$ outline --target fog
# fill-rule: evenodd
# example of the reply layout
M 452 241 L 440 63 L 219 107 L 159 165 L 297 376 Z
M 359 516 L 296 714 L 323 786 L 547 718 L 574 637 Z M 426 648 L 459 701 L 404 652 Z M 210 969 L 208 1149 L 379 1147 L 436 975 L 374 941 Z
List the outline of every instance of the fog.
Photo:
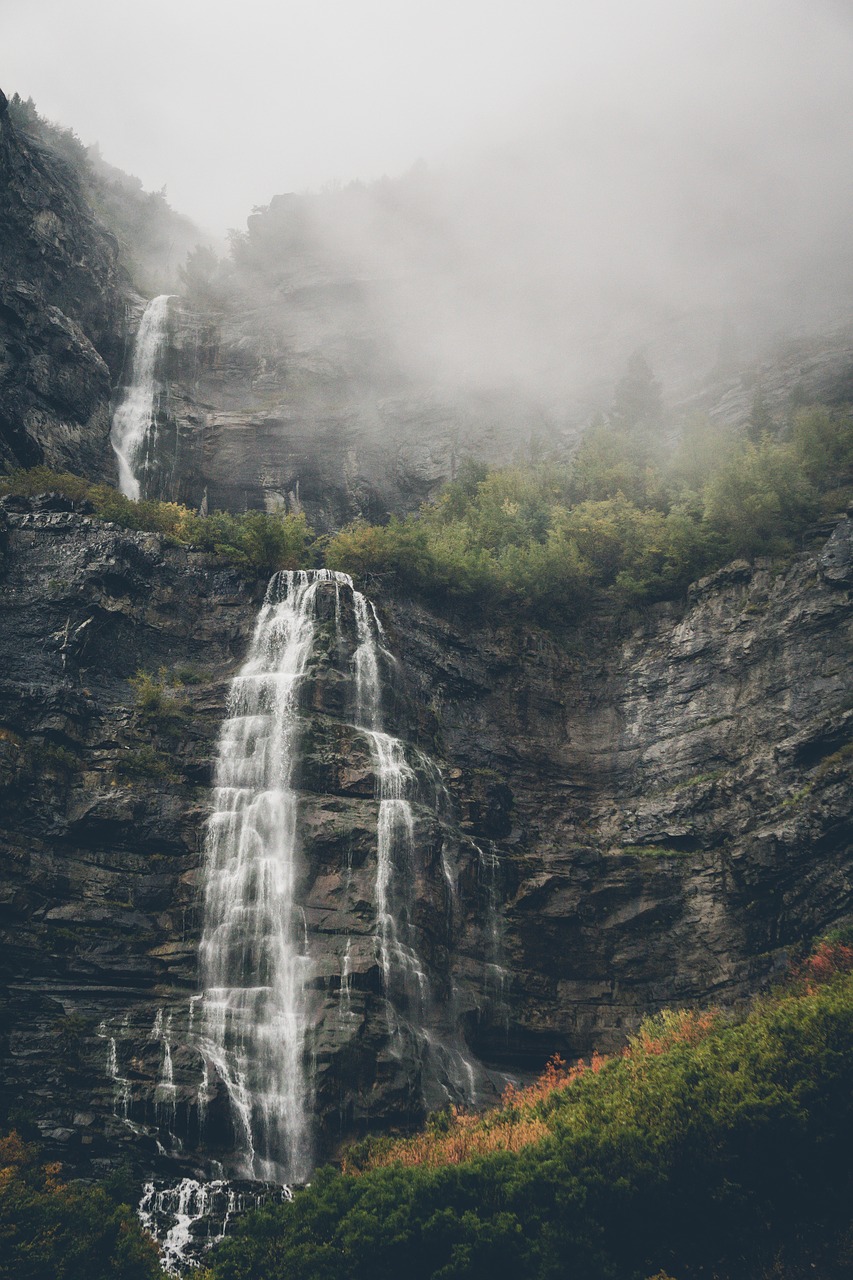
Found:
M 853 286 L 853 11 L 846 2 L 765 2 L 556 4 L 419 3 L 209 4 L 118 6 L 87 1 L 77 6 L 4 0 L 4 24 L 12 35 L 3 87 L 18 90 L 154 187 L 166 181 L 171 203 L 206 226 L 245 225 L 245 215 L 283 191 L 320 190 L 298 201 L 299 236 L 290 235 L 294 204 L 249 223 L 256 285 L 266 301 L 323 280 L 365 281 L 369 319 L 347 316 L 342 325 L 369 324 L 387 337 L 398 358 L 417 380 L 476 386 L 510 384 L 591 402 L 636 346 L 644 345 L 672 395 L 712 365 L 723 326 L 740 333 L 745 359 L 776 333 L 807 332 L 849 318 Z M 93 47 L 99 51 L 96 95 L 86 74 Z M 59 39 L 35 38 L 48 18 Z
M 634 348 L 644 346 L 670 396 L 681 394 L 714 365 L 722 332 L 735 330 L 744 364 L 777 335 L 807 333 L 849 319 L 853 294 L 851 155 L 853 151 L 853 28 L 840 9 L 758 4 L 745 14 L 720 3 L 664 29 L 630 23 L 611 32 L 587 29 L 587 62 L 573 53 L 571 83 L 552 87 L 524 112 L 396 180 L 334 191 L 300 201 L 301 234 L 294 243 L 274 234 L 265 250 L 258 234 L 264 219 L 253 219 L 249 229 L 279 290 L 305 287 L 312 261 L 320 277 L 369 281 L 374 318 L 409 369 L 421 381 L 489 387 L 512 384 L 551 401 L 573 397 L 578 410 L 606 403 L 609 386 Z M 272 212 L 287 223 L 280 201 Z

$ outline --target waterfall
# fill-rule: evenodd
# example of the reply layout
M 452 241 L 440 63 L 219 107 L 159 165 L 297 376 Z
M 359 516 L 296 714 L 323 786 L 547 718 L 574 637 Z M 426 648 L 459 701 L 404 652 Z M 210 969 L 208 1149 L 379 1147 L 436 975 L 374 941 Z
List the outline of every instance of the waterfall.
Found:
M 386 650 L 380 622 L 370 602 L 359 592 L 354 592 L 357 648 L 354 657 L 356 677 L 356 723 L 368 739 L 374 762 L 379 803 L 376 890 L 377 940 L 385 995 L 398 997 L 418 1015 L 428 996 L 428 982 L 423 964 L 411 942 L 411 896 L 415 875 L 415 846 L 414 817 L 411 798 L 416 788 L 416 775 L 406 760 L 404 743 L 381 729 L 383 720 L 380 654 L 393 663 L 393 656 Z
M 170 1275 L 180 1275 L 201 1262 L 206 1251 L 226 1235 L 231 1218 L 268 1203 L 284 1202 L 292 1197 L 287 1188 L 261 1188 L 254 1184 L 235 1184 L 219 1178 L 206 1183 L 186 1176 L 174 1184 L 151 1181 L 145 1184 L 137 1213 L 143 1226 L 159 1242 L 162 1252 L 162 1264 Z
M 228 1090 L 240 1148 L 241 1176 L 280 1181 L 307 1179 L 312 1167 L 310 1082 L 305 1069 L 306 1032 L 305 987 L 311 970 L 302 915 L 296 899 L 299 858 L 294 772 L 300 737 L 299 694 L 312 651 L 315 628 L 315 599 L 321 583 L 337 580 L 330 571 L 277 573 L 271 581 L 257 623 L 246 663 L 232 683 L 227 717 L 220 738 L 213 810 L 205 849 L 204 924 L 199 954 L 205 1028 L 201 1049 Z
M 219 745 L 202 871 L 203 924 L 199 952 L 200 994 L 190 999 L 186 1018 L 158 1008 L 147 1040 L 160 1046 L 159 1072 L 152 1096 L 157 1123 L 180 1121 L 190 1142 L 182 1147 L 176 1124 L 168 1130 L 169 1157 L 189 1158 L 195 1141 L 185 1119 L 190 1108 L 198 1119 L 197 1141 L 226 1162 L 207 1157 L 213 1182 L 150 1183 L 140 1212 L 165 1246 L 171 1266 L 183 1265 L 204 1238 L 217 1238 L 232 1211 L 225 1190 L 241 1184 L 275 1196 L 284 1184 L 307 1181 L 313 1170 L 316 1143 L 314 1111 L 326 1112 L 335 1081 L 330 1044 L 344 1064 L 382 1053 L 389 1090 L 419 1094 L 423 1107 L 476 1101 L 486 1073 L 469 1054 L 459 1029 L 459 1007 L 447 957 L 459 915 L 451 805 L 437 764 L 404 737 L 398 737 L 397 665 L 374 607 L 345 574 L 317 570 L 280 572 L 270 581 L 244 664 L 232 680 Z M 356 867 L 344 849 L 319 872 L 335 887 L 322 906 L 322 925 L 312 922 L 311 887 L 318 874 L 309 843 L 301 848 L 318 808 L 301 809 L 307 795 L 326 795 L 313 770 L 331 768 L 345 775 L 350 758 L 359 789 L 366 757 L 372 762 L 373 796 L 360 788 L 350 800 L 360 843 Z M 112 1044 L 108 1064 L 118 1108 L 128 1113 L 128 1094 Z M 204 1225 L 213 1196 L 223 1222 L 215 1230 Z M 187 1062 L 198 1062 L 198 1076 L 188 1076 Z M 181 1042 L 192 1050 L 179 1057 L 174 1051 Z
M 367 742 L 373 762 L 377 802 L 374 944 L 392 1052 L 402 1058 L 406 1042 L 417 1042 L 445 1079 L 447 1096 L 471 1098 L 472 1067 L 457 1037 L 424 1030 L 435 1003 L 413 920 L 418 873 L 416 808 L 424 785 L 431 810 L 439 806 L 430 770 L 441 779 L 437 769 L 385 728 L 388 681 L 382 673 L 395 664 L 374 608 L 346 575 L 320 570 L 275 574 L 259 614 L 246 663 L 232 682 L 226 719 L 220 737 L 213 806 L 206 842 L 203 883 L 204 917 L 199 960 L 204 1009 L 197 1041 L 207 1072 L 201 1092 L 206 1100 L 211 1073 L 225 1085 L 237 1144 L 234 1167 L 238 1176 L 273 1181 L 305 1181 L 312 1169 L 314 1076 L 311 1039 L 315 1018 L 308 990 L 318 975 L 300 896 L 304 869 L 300 846 L 298 771 L 308 717 L 303 710 L 312 678 L 319 602 L 330 588 L 335 592 L 334 616 L 328 603 L 322 616 L 335 626 L 335 652 L 345 644 L 341 589 L 351 598 L 355 627 L 350 674 L 352 728 Z M 341 937 L 341 971 L 337 1018 L 349 1019 L 352 1011 L 352 941 Z M 453 892 L 452 875 L 442 852 L 446 895 Z M 167 1097 L 165 1071 L 160 1096 Z
M 500 908 L 499 880 L 500 876 L 500 862 L 495 852 L 475 846 L 478 857 L 478 882 L 483 900 L 481 908 L 484 965 L 483 992 L 487 1002 L 492 1006 L 491 1012 L 508 1033 L 509 1026 L 509 1008 L 507 993 L 510 976 L 506 963 L 504 940 L 504 923 Z
M 111 430 L 111 443 L 118 460 L 120 492 L 137 501 L 141 496 L 140 473 L 146 466 L 146 443 L 154 418 L 159 387 L 156 377 L 157 363 L 165 341 L 168 305 L 171 295 L 160 295 L 149 302 L 144 311 L 136 338 L 132 363 L 131 381 L 122 400 L 114 412 Z

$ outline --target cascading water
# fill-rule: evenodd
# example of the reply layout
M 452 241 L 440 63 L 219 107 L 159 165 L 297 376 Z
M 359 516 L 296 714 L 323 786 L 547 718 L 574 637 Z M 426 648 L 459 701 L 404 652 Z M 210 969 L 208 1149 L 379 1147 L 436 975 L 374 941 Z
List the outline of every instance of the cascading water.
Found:
M 378 949 L 386 997 L 396 996 L 416 1008 L 429 996 L 425 970 L 411 942 L 410 899 L 415 873 L 414 856 L 415 850 L 414 817 L 410 796 L 416 785 L 416 776 L 406 761 L 404 743 L 382 730 L 382 683 L 380 677 L 380 653 L 390 662 L 394 660 L 382 643 L 382 627 L 370 602 L 359 592 L 354 592 L 357 646 L 354 657 L 356 679 L 355 722 L 368 738 L 375 766 L 379 804 L 377 844 L 376 903 Z
M 377 830 L 377 865 L 375 893 L 378 950 L 391 1046 L 401 1056 L 406 1034 L 420 1044 L 423 1054 L 432 1060 L 433 1072 L 446 1099 L 474 1103 L 478 1094 L 478 1065 L 471 1059 L 453 1022 L 453 988 L 442 1032 L 431 1031 L 426 1024 L 435 1010 L 426 964 L 419 953 L 413 917 L 417 868 L 415 804 L 426 797 L 435 815 L 449 800 L 438 767 L 418 750 L 409 748 L 419 767 L 409 764 L 405 742 L 384 730 L 382 667 L 397 665 L 385 642 L 383 629 L 373 604 L 359 592 L 353 591 L 357 646 L 354 656 L 356 693 L 355 702 L 356 727 L 368 738 L 373 758 L 379 807 Z M 442 842 L 441 863 L 446 890 L 448 924 L 452 924 L 457 889 Z
M 316 1097 L 329 1099 L 330 1079 L 318 1076 L 318 1060 L 328 1065 L 330 1043 L 341 1054 L 381 1053 L 405 1097 L 420 1089 L 422 1105 L 475 1101 L 486 1077 L 459 1033 L 455 989 L 448 967 L 436 968 L 436 954 L 447 957 L 458 911 L 449 800 L 438 767 L 415 746 L 393 735 L 397 667 L 374 607 L 345 574 L 320 570 L 277 573 L 269 585 L 244 665 L 232 682 L 220 741 L 202 877 L 203 923 L 199 954 L 200 994 L 192 999 L 185 1015 L 158 1011 L 149 1038 L 161 1048 L 153 1108 L 158 1124 L 167 1126 L 168 1157 L 187 1161 L 196 1139 L 208 1153 L 209 1183 L 195 1177 L 150 1184 L 140 1212 L 167 1248 L 170 1267 L 184 1265 L 199 1241 L 222 1233 L 204 1224 L 211 1202 L 221 1206 L 228 1187 L 253 1184 L 264 1197 L 278 1193 L 271 1185 L 307 1181 L 314 1165 Z M 374 774 L 374 798 L 354 801 L 358 831 L 375 822 L 372 856 L 368 846 L 354 869 L 349 855 L 323 870 L 339 884 L 344 925 L 309 928 L 313 866 L 302 841 L 312 811 L 306 760 L 321 758 L 330 740 L 357 762 L 369 754 Z M 111 1039 L 109 1063 L 118 1110 L 125 1120 L 134 1106 Z M 174 1052 L 183 1042 L 202 1067 L 189 1081 Z M 196 1116 L 196 1137 L 182 1145 L 177 1124 L 191 1111 Z M 424 902 L 440 907 L 426 922 L 436 941 L 423 946 Z M 362 1048 L 368 1026 L 373 1045 Z
M 146 1183 L 137 1213 L 145 1229 L 160 1242 L 162 1261 L 167 1271 L 174 1275 L 199 1263 L 207 1249 L 227 1233 L 231 1219 L 271 1201 L 282 1201 L 292 1198 L 288 1188 L 279 1188 L 277 1195 L 249 1184 L 243 1186 L 221 1179 L 204 1182 L 187 1177 L 175 1184 L 159 1185 L 154 1180 Z
M 272 579 L 255 629 L 248 660 L 232 684 L 227 718 L 220 739 L 213 814 L 210 820 L 205 858 L 204 925 L 200 951 L 205 1031 L 201 1049 L 227 1088 L 240 1145 L 239 1162 L 241 1176 L 280 1181 L 305 1180 L 311 1171 L 311 1088 L 304 1065 L 307 1027 L 304 993 L 311 967 L 295 892 L 298 873 L 297 796 L 292 785 L 300 732 L 299 692 L 311 654 L 315 627 L 314 602 L 320 584 L 333 578 L 329 571 L 278 574 Z
M 111 431 L 111 443 L 118 460 L 120 492 L 134 501 L 141 497 L 140 474 L 145 469 L 147 441 L 154 418 L 159 390 L 156 374 L 158 361 L 165 341 L 168 306 L 171 295 L 159 295 L 149 302 L 143 314 L 135 342 L 132 365 L 131 382 L 121 402 L 114 412 Z

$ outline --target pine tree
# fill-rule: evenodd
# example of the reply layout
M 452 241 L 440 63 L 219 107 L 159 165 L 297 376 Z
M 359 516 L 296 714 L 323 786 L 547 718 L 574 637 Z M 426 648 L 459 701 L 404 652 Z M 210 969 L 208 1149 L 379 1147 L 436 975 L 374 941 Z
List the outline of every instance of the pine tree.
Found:
M 660 383 L 655 377 L 645 355 L 640 349 L 630 356 L 626 372 L 616 385 L 610 416 L 611 423 L 618 428 L 627 429 L 653 425 L 662 419 L 663 408 Z

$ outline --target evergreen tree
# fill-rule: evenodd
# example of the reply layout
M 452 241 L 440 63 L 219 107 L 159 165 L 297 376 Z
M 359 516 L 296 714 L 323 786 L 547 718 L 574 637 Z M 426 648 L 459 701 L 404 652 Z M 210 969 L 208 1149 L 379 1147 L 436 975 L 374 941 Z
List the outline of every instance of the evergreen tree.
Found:
M 623 430 L 653 425 L 661 420 L 663 409 L 660 383 L 655 377 L 645 355 L 640 349 L 630 356 L 625 374 L 616 385 L 610 418 L 613 425 Z

